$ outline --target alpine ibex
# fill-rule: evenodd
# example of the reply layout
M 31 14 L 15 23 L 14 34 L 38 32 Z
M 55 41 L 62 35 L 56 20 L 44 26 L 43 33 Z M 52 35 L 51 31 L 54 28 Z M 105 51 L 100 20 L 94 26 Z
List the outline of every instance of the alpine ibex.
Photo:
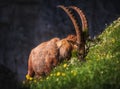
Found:
M 70 18 L 74 26 L 76 33 L 76 35 L 69 35 L 65 38 L 60 40 L 59 38 L 54 38 L 49 41 L 45 42 L 42 43 L 33 49 L 32 48 L 31 52 L 29 56 L 28 63 L 28 71 L 27 75 L 31 76 L 32 77 L 34 76 L 39 77 L 43 75 L 45 75 L 49 74 L 52 69 L 53 68 L 60 62 L 65 59 L 69 60 L 71 57 L 71 53 L 73 49 L 77 47 L 78 52 L 79 56 L 78 58 L 82 60 L 84 59 L 85 51 L 85 34 L 84 34 L 87 30 L 87 22 L 85 16 L 82 11 L 78 8 L 74 6 L 67 7 L 60 5 L 58 7 L 63 9 L 67 14 Z M 81 30 L 75 18 L 71 12 L 70 9 L 72 9 L 76 11 L 79 15 L 82 21 L 82 28 Z

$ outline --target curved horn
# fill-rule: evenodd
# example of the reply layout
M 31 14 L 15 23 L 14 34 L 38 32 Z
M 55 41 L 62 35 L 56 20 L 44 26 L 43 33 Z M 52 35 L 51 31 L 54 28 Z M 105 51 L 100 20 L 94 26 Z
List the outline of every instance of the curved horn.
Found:
M 74 26 L 76 33 L 77 37 L 77 41 L 79 45 L 80 44 L 82 39 L 82 31 L 78 25 L 75 18 L 74 17 L 70 10 L 66 7 L 62 5 L 58 5 L 57 7 L 62 8 L 67 14 L 71 20 Z
M 78 50 L 77 48 L 78 52 L 78 55 L 79 53 L 78 57 L 81 61 L 82 60 L 84 59 L 85 51 L 85 44 L 84 35 L 77 22 L 75 18 L 72 14 L 70 10 L 68 10 L 70 9 L 62 5 L 59 5 L 58 7 L 63 9 L 67 14 L 71 20 L 74 26 L 76 33 L 77 38 Z
M 87 20 L 85 16 L 85 15 L 81 9 L 75 6 L 72 6 L 68 7 L 76 11 L 80 17 L 82 22 L 82 31 L 87 34 L 88 32 L 88 25 Z

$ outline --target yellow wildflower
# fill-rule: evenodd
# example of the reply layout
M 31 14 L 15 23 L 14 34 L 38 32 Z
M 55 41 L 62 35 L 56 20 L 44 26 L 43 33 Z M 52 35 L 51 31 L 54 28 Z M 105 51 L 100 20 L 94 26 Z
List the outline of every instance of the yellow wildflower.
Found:
M 34 80 L 34 84 L 35 83 L 38 81 Z
M 72 69 L 71 73 L 75 72 L 73 71 Z
M 65 73 L 62 73 L 62 76 L 65 76 Z
M 34 79 L 32 78 L 31 76 L 29 79 L 30 81 Z
M 77 75 L 76 71 L 73 71 L 72 69 L 71 73 L 75 76 Z
M 72 74 L 75 76 L 78 74 L 75 72 Z
M 27 74 L 26 77 L 27 80 L 32 80 L 34 79 Z
M 53 76 L 53 74 L 50 74 L 50 76 Z
M 29 75 L 26 75 L 26 79 L 29 79 Z
M 57 72 L 56 76 L 60 76 L 60 72 Z
M 67 64 L 64 64 L 63 67 L 66 68 L 67 66 Z
M 50 77 L 45 78 L 48 80 L 49 78 Z

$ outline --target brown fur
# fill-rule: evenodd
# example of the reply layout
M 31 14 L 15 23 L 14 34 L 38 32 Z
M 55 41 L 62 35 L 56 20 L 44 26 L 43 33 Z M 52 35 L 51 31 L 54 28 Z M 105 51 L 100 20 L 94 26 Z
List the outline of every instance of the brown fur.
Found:
M 49 41 L 45 42 L 42 43 L 33 49 L 32 50 L 29 57 L 28 62 L 28 75 L 32 77 L 35 75 L 38 79 L 41 76 L 49 74 L 52 68 L 58 64 L 60 62 L 66 59 L 69 60 L 71 57 L 71 51 L 73 50 L 75 42 L 76 42 L 76 36 L 74 35 L 70 35 L 65 38 L 61 40 L 58 38 L 54 38 Z
M 40 77 L 39 76 L 50 74 L 49 73 L 53 67 L 57 65 L 58 61 L 58 54 L 59 50 L 58 52 L 58 46 L 57 48 L 56 42 L 59 41 L 59 38 L 53 38 L 53 39 L 47 42 L 44 42 L 37 46 L 36 48 L 32 49 L 31 53 L 30 54 L 28 61 L 28 75 L 32 77 L 35 74 L 36 77 Z
M 69 60 L 71 57 L 71 53 L 72 51 L 75 47 L 76 41 L 77 39 L 75 35 L 68 35 L 67 37 L 57 42 L 57 43 L 59 50 L 59 60 L 61 61 L 67 59 L 65 60 Z

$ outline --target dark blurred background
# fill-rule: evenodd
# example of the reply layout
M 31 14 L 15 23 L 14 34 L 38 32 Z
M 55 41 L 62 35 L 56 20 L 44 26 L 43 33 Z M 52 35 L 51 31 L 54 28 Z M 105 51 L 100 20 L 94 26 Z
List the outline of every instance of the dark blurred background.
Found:
M 46 41 L 54 37 L 58 37 L 62 38 L 68 35 L 68 34 L 75 33 L 74 28 L 70 20 L 64 11 L 56 7 L 56 6 L 61 4 L 67 6 L 71 5 L 75 5 L 81 8 L 85 14 L 87 18 L 89 26 L 89 33 L 92 38 L 98 35 L 103 31 L 105 27 L 109 25 L 109 24 L 120 16 L 120 10 L 119 1 L 117 0 L 0 0 L 0 75 L 0 81 L 5 81 L 4 79 L 8 78 L 9 79 L 14 79 L 14 78 L 20 81 L 24 80 L 27 72 L 27 62 L 30 51 L 33 48 L 43 41 Z

